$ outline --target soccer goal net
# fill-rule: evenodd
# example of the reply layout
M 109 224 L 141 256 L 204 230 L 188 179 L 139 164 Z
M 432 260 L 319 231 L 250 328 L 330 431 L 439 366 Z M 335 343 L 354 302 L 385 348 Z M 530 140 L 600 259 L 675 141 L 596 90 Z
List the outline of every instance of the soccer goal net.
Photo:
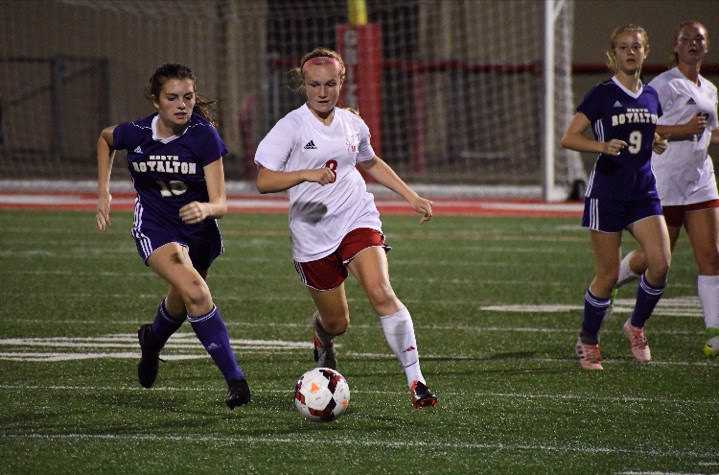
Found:
M 287 72 L 297 65 L 302 55 L 320 45 L 340 50 L 349 68 L 340 105 L 357 107 L 371 128 L 375 150 L 406 180 L 443 194 L 564 198 L 586 177 L 580 157 L 559 147 L 561 135 L 572 114 L 571 57 L 573 4 L 572 0 L 392 0 L 235 0 L 21 0 L 6 3 L 0 11 L 0 40 L 4 46 L 0 56 L 0 161 L 6 180 L 60 179 L 78 181 L 95 179 L 95 148 L 101 128 L 147 115 L 155 109 L 143 97 L 144 84 L 156 67 L 165 62 L 180 62 L 191 67 L 198 77 L 198 89 L 205 95 L 218 100 L 219 131 L 231 151 L 224 163 L 228 180 L 252 180 L 255 170 L 252 159 L 257 144 L 277 120 L 304 102 L 303 94 L 291 88 Z M 127 176 L 123 156 L 117 156 L 114 175 Z

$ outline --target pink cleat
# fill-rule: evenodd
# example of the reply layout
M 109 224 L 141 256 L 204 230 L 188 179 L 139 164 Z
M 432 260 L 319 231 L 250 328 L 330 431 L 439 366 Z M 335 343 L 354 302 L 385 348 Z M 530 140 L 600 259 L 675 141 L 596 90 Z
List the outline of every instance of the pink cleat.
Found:
M 600 362 L 602 359 L 599 345 L 590 345 L 582 343 L 580 338 L 578 339 L 575 348 L 575 352 L 579 360 L 579 363 L 582 368 L 586 370 L 604 370 Z
M 650 351 L 646 337 L 642 328 L 639 328 L 632 326 L 629 319 L 624 324 L 622 329 L 624 335 L 630 343 L 632 356 L 640 363 L 648 363 L 651 359 Z

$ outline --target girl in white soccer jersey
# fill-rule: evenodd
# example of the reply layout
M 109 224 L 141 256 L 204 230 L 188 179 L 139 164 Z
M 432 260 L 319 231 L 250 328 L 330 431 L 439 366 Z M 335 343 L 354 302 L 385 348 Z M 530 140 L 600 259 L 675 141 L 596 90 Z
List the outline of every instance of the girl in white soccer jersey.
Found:
M 595 276 L 586 292 L 582 327 L 575 348 L 580 366 L 587 370 L 602 370 L 598 332 L 610 302 L 610 295 L 617 280 L 621 254 L 620 249 L 622 230 L 627 229 L 646 250 L 649 264 L 638 287 L 634 311 L 623 327 L 623 333 L 629 341 L 631 353 L 636 360 L 642 363 L 650 362 L 651 356 L 643 328 L 663 292 L 670 261 L 669 239 L 656 190 L 655 180 L 650 165 L 652 149 L 660 153 L 668 144 L 655 133 L 656 123 L 662 112 L 655 90 L 640 81 L 641 67 L 649 49 L 648 38 L 643 28 L 633 25 L 617 28 L 611 35 L 607 52 L 608 64 L 615 74 L 611 79 L 597 85 L 586 95 L 564 134 L 562 146 L 581 152 L 598 152 L 599 156 L 589 179 L 582 225 L 589 228 L 595 263 Z M 582 134 L 591 124 L 595 141 Z
M 211 102 L 198 98 L 195 88 L 195 77 L 190 69 L 180 64 L 164 64 L 157 69 L 149 80 L 147 95 L 158 112 L 144 118 L 103 129 L 98 142 L 98 207 L 96 215 L 96 227 L 103 232 L 111 225 L 109 184 L 115 150 L 125 148 L 130 173 L 137 193 L 132 233 L 139 253 L 145 264 L 171 285 L 159 306 L 153 324 L 143 324 L 137 332 L 142 354 L 137 368 L 140 385 L 147 388 L 152 387 L 158 374 L 159 353 L 171 335 L 187 320 L 225 378 L 229 388 L 224 402 L 230 409 L 250 402 L 249 387 L 231 349 L 227 330 L 205 282 L 210 265 L 223 249 L 221 236 L 216 219 L 227 213 L 222 157 L 227 151 L 211 121 Z
M 417 195 L 372 150 L 368 128 L 362 119 L 350 111 L 336 107 L 345 75 L 345 65 L 340 55 L 331 49 L 319 48 L 305 55 L 295 72 L 307 97 L 307 103 L 288 114 L 277 123 L 258 146 L 255 161 L 258 166 L 257 187 L 262 194 L 290 190 L 289 226 L 293 259 L 301 279 L 307 287 L 317 309 L 313 316 L 314 330 L 314 357 L 318 366 L 336 368 L 334 338 L 345 332 L 349 323 L 349 312 L 343 283 L 350 271 L 358 280 L 380 320 L 387 342 L 404 369 L 413 405 L 417 407 L 436 406 L 437 398 L 427 387 L 421 371 L 411 316 L 394 292 L 389 281 L 386 251 L 379 213 L 360 173 L 356 168 L 358 164 L 374 180 L 402 196 L 422 216 L 420 225 L 432 217 L 431 202 Z
M 706 343 L 702 349 L 706 357 L 719 357 L 719 198 L 712 160 L 707 151 L 710 144 L 719 145 L 719 127 L 717 119 L 717 87 L 700 74 L 701 63 L 708 49 L 707 27 L 692 19 L 680 24 L 674 32 L 672 62 L 674 67 L 656 77 L 649 84 L 657 90 L 664 114 L 658 123 L 657 132 L 669 136 L 670 144 L 663 155 L 653 154 L 652 161 L 663 213 L 667 222 L 672 251 L 677 243 L 682 225 L 686 228 L 698 268 L 697 291 L 704 315 L 706 330 Z M 647 256 L 641 248 L 626 255 L 621 264 L 618 287 L 636 278 L 647 268 Z

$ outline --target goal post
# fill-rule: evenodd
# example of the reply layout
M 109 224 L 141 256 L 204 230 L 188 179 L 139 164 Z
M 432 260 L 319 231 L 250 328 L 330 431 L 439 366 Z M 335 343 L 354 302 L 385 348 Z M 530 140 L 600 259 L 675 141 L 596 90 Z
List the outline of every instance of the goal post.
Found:
M 542 196 L 545 201 L 555 201 L 569 198 L 579 199 L 586 183 L 586 175 L 578 153 L 556 148 L 560 142 L 566 122 L 571 115 L 572 106 L 571 77 L 568 69 L 571 64 L 571 38 L 567 33 L 571 33 L 571 27 L 564 24 L 571 21 L 573 12 L 567 12 L 572 6 L 569 0 L 544 0 L 544 60 L 543 64 L 544 92 L 544 134 L 542 144 L 542 166 L 544 173 L 542 183 Z M 567 168 L 564 183 L 557 183 L 557 162 L 564 162 Z M 558 88 L 562 89 L 558 94 Z

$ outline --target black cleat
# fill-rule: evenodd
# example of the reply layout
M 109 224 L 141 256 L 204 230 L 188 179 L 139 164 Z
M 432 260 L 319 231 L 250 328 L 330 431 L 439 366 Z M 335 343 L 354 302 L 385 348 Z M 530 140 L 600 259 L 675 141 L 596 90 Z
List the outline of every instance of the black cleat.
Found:
M 152 387 L 155 382 L 159 368 L 159 353 L 162 347 L 158 343 L 152 333 L 152 324 L 143 324 L 138 330 L 138 338 L 142 354 L 137 368 L 138 372 L 138 378 L 141 385 L 146 388 Z
M 410 389 L 412 403 L 415 408 L 430 407 L 428 406 L 437 407 L 437 398 L 426 386 L 426 385 L 419 381 L 414 381 Z
M 248 384 L 245 379 L 238 380 L 234 379 L 229 381 L 228 386 L 228 392 L 225 401 L 229 409 L 233 410 L 234 408 L 251 402 L 250 392 Z

